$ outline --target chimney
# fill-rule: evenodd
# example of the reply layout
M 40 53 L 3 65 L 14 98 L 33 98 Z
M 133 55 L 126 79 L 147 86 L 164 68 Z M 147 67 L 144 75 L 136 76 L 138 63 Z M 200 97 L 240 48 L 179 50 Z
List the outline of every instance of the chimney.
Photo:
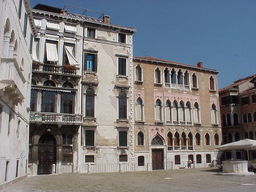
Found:
M 102 20 L 104 24 L 110 24 L 110 16 L 106 15 L 103 15 L 103 19 Z
M 197 65 L 197 67 L 203 68 L 203 62 L 198 62 Z

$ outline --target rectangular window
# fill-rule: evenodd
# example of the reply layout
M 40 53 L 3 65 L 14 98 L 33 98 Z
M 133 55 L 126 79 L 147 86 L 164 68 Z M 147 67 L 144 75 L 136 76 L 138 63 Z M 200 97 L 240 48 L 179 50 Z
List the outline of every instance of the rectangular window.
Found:
M 128 160 L 128 156 L 126 155 L 119 155 L 119 162 L 127 162 Z
M 87 28 L 87 37 L 89 38 L 93 38 L 94 40 L 95 36 L 95 29 L 93 28 Z
M 252 103 L 256 103 L 256 95 L 252 95 Z
M 94 131 L 92 130 L 85 130 L 85 146 L 94 146 Z
M 242 97 L 241 100 L 241 104 L 244 105 L 249 104 L 250 103 L 250 99 L 248 95 L 247 97 Z
M 122 43 L 126 43 L 126 34 L 120 33 L 118 35 L 118 42 Z
M 46 41 L 45 48 L 46 48 L 45 55 L 46 53 L 45 62 L 48 63 L 57 63 L 58 61 L 58 43 L 53 41 Z
M 41 111 L 44 112 L 55 112 L 55 103 L 56 93 L 54 92 L 47 91 L 43 91 L 42 94 L 42 98 Z
M 71 145 L 72 143 L 72 135 L 68 135 L 64 134 L 62 136 L 63 141 L 63 145 Z
M 77 65 L 78 63 L 75 57 L 75 45 L 73 44 L 69 44 L 65 43 L 63 49 L 63 65 Z
M 61 93 L 61 113 L 65 113 L 72 114 L 74 113 L 74 104 L 75 98 L 74 100 L 75 96 L 74 93 Z
M 175 165 L 180 165 L 180 155 L 175 155 Z
M 93 163 L 94 161 L 94 155 L 86 155 L 85 158 L 85 162 L 88 163 Z
M 31 95 L 30 108 L 31 111 L 36 111 L 37 97 L 37 91 L 32 89 L 31 91 Z
M 126 73 L 126 59 L 124 58 L 118 58 L 118 75 L 124 75 L 125 77 Z
M 201 155 L 196 155 L 196 163 L 200 164 L 201 163 L 202 163 Z
M 23 33 L 24 37 L 26 37 L 27 29 L 28 16 L 25 12 L 24 20 L 24 24 Z
M 87 53 L 85 53 L 84 56 L 84 69 L 88 72 L 95 72 L 97 71 L 97 67 L 96 56 L 95 54 Z
M 127 131 L 119 131 L 119 146 L 127 146 Z
M 22 8 L 22 4 L 23 0 L 20 0 L 19 3 L 19 7 L 18 12 L 19 20 L 21 18 Z
M 206 163 L 211 163 L 211 155 L 210 154 L 206 154 Z
M 119 119 L 127 119 L 127 96 L 125 91 L 121 91 L 119 94 L 119 99 L 118 97 L 119 101 L 118 101 L 119 103 Z

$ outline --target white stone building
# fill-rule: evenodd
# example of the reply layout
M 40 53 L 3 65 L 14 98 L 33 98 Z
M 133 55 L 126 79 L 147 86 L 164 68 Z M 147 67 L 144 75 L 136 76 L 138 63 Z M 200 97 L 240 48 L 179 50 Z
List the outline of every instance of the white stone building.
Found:
M 29 107 L 31 71 L 32 63 L 31 55 L 33 39 L 35 33 L 35 29 L 29 3 L 27 0 L 0 0 L 0 64 L 1 68 L 0 73 L 0 139 L 1 143 L 0 148 L 0 185 L 10 182 L 27 174 L 28 156 L 29 121 Z

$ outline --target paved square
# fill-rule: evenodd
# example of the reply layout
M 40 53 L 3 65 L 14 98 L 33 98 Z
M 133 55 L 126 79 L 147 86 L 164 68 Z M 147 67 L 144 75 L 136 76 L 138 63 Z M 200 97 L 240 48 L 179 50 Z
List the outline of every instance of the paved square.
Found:
M 183 170 L 171 170 L 163 171 L 141 172 L 117 173 L 86 174 L 67 174 L 43 176 L 29 177 L 2 190 L 5 192 L 131 192 L 139 192 L 143 191 L 148 192 L 219 192 L 256 192 L 256 176 L 225 176 L 219 175 L 211 169 L 185 169 Z

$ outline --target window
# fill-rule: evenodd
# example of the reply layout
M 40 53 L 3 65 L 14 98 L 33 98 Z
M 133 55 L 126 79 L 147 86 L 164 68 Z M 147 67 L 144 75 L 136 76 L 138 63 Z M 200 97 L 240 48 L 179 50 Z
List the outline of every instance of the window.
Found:
M 251 113 L 248 113 L 248 122 L 252 122 L 252 117 Z
M 119 146 L 122 147 L 126 147 L 127 145 L 127 131 L 119 131 Z
M 217 116 L 217 112 L 216 105 L 214 104 L 212 104 L 211 115 L 212 124 L 214 125 L 218 124 Z
M 208 133 L 205 135 L 205 143 L 206 145 L 210 145 L 210 137 Z
M 185 87 L 189 87 L 189 73 L 186 71 L 184 75 L 184 83 Z
M 215 134 L 214 137 L 214 141 L 215 145 L 219 145 L 219 138 L 218 134 Z
M 75 97 L 74 93 L 61 93 L 61 113 L 66 113 L 73 114 L 74 112 L 74 95 Z
M 72 44 L 65 43 L 63 49 L 63 63 L 64 67 L 66 65 L 77 65 L 78 63 L 75 57 L 75 46 L 76 45 Z
M 25 38 L 27 34 L 27 27 L 28 17 L 27 13 L 25 13 L 24 19 L 24 23 L 23 34 Z
M 176 72 L 174 69 L 172 69 L 171 74 L 171 82 L 172 84 L 176 84 L 177 81 Z
M 93 163 L 94 161 L 94 155 L 85 155 L 85 163 Z
M 57 63 L 59 58 L 58 57 L 58 42 L 50 41 L 46 41 L 45 47 L 46 49 L 45 55 L 46 53 L 45 62 L 48 63 Z
M 126 58 L 118 58 L 118 75 L 121 75 L 125 76 L 126 74 Z
M 233 104 L 238 104 L 239 103 L 239 99 L 238 96 L 226 96 L 221 98 L 221 103 L 222 105 Z
M 246 131 L 244 135 L 246 136 L 244 136 L 246 140 L 248 137 L 249 139 L 248 131 L 247 133 Z
M 162 137 L 159 135 L 157 135 L 152 139 L 151 144 L 152 145 L 156 146 L 157 145 L 164 145 L 164 143 Z
M 201 162 L 202 164 L 202 160 L 201 155 L 197 154 L 199 155 L 196 155 L 196 163 L 200 164 Z
M 170 86 L 170 73 L 167 67 L 164 71 L 164 75 L 165 83 L 166 86 Z
M 159 99 L 156 101 L 155 112 L 155 116 L 156 118 L 155 117 L 156 121 L 162 121 L 162 109 L 161 102 Z
M 252 103 L 256 103 L 256 95 L 252 95 Z
M 200 123 L 200 111 L 198 103 L 196 102 L 194 105 L 194 123 Z
M 143 121 L 143 103 L 141 98 L 138 98 L 136 102 L 136 120 L 139 121 Z
M 188 148 L 189 150 L 193 150 L 193 137 L 191 131 L 188 135 Z
M 118 35 L 118 42 L 122 43 L 126 43 L 126 34 L 120 33 Z
M 240 135 L 237 131 L 235 134 L 235 141 L 239 141 L 240 139 Z
M 211 75 L 210 80 L 210 90 L 215 90 L 215 84 L 214 79 Z
M 206 163 L 211 163 L 211 155 L 210 154 L 206 154 Z
M 140 131 L 137 135 L 138 141 L 138 145 L 144 145 L 144 134 L 141 132 Z
M 239 124 L 238 117 L 237 113 L 234 113 L 233 115 L 234 125 L 238 125 Z
M 253 132 L 250 131 L 249 134 L 249 139 L 253 139 Z
M 71 145 L 72 143 L 72 135 L 68 135 L 64 134 L 62 136 L 63 145 Z
M 119 94 L 119 99 L 118 97 L 119 101 L 119 119 L 127 119 L 127 97 L 126 92 L 125 90 L 121 90 Z
M 181 136 L 181 145 L 182 149 L 186 149 L 186 143 L 187 137 L 186 139 L 186 134 L 183 132 Z
M 41 111 L 44 112 L 55 112 L 55 102 L 56 94 L 55 92 L 47 91 L 42 91 L 42 98 Z
M 169 132 L 167 136 L 168 140 L 168 150 L 172 150 L 173 148 L 173 136 L 171 132 Z
M 87 28 L 87 37 L 89 38 L 93 38 L 94 40 L 95 36 L 95 29 L 93 28 Z
M 128 156 L 126 155 L 119 155 L 119 162 L 127 162 L 128 160 Z
M 172 113 L 173 117 L 172 115 L 174 123 L 178 123 L 179 116 L 178 111 L 178 104 L 176 100 L 173 102 L 173 106 L 172 110 L 173 108 Z
M 178 132 L 176 132 L 174 136 L 174 145 L 175 149 L 179 149 L 180 143 L 180 137 Z
M 196 141 L 196 145 L 200 145 L 201 143 L 201 137 L 199 133 L 198 132 L 195 136 Z
M 182 101 L 180 101 L 180 116 L 179 114 L 180 120 L 179 118 L 180 122 L 184 123 L 185 121 L 185 109 L 184 102 Z
M 175 155 L 175 165 L 180 165 L 181 161 L 180 160 L 180 155 Z
M 137 64 L 135 71 L 136 69 L 136 81 L 137 81 L 141 82 L 142 80 L 142 70 L 140 66 L 138 65 Z
M 226 117 L 224 113 L 222 116 L 222 125 L 223 127 L 227 125 L 226 122 Z
M 138 159 L 138 166 L 144 166 L 145 162 L 144 164 L 144 156 L 139 156 Z
M 85 130 L 85 146 L 92 147 L 90 146 L 94 146 L 94 130 Z
M 192 120 L 191 114 L 192 116 L 191 111 L 191 106 L 190 102 L 188 102 L 186 103 L 185 114 L 186 120 L 189 124 L 190 122 L 191 124 Z
M 165 111 L 166 111 L 166 122 L 171 122 L 172 118 L 172 114 L 171 109 L 172 111 L 171 106 L 171 102 L 168 100 L 167 99 Z
M 97 70 L 96 54 L 89 53 L 85 53 L 84 56 L 84 69 L 88 72 L 96 72 Z
M 246 97 L 241 98 L 241 104 L 244 105 L 251 103 L 250 102 L 250 98 L 248 96 Z
M 158 67 L 155 71 L 155 83 L 160 84 L 161 84 L 161 73 Z
M 192 87 L 194 88 L 198 88 L 197 83 L 197 77 L 194 73 L 192 76 Z
M 178 84 L 181 85 L 183 84 L 183 74 L 181 70 L 179 70 L 178 75 Z
M 227 125 L 230 126 L 231 126 L 231 115 L 229 114 L 227 114 Z
M 253 117 L 254 117 L 254 121 L 256 121 L 256 112 L 254 112 Z
M 86 91 L 86 115 L 85 113 L 86 117 L 94 117 L 95 114 L 94 113 L 95 109 L 94 111 L 95 105 L 95 97 L 94 90 L 92 88 L 88 88 Z
M 23 0 L 20 0 L 19 3 L 18 13 L 19 19 L 21 18 L 22 8 L 22 6 Z

